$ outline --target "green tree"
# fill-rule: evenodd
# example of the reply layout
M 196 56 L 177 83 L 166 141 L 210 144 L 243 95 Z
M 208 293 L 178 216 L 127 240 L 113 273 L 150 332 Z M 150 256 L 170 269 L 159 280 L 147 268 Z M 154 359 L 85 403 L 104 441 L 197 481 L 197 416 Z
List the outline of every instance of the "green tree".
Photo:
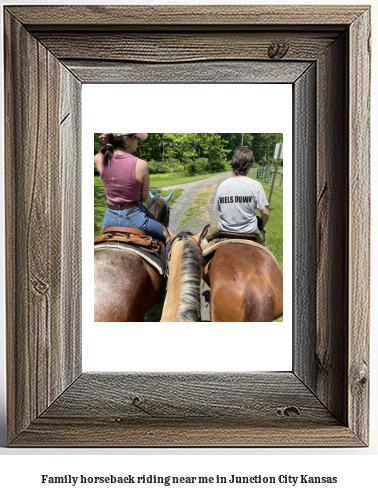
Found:
M 271 163 L 273 160 L 276 143 L 283 143 L 283 133 L 260 133 L 258 134 L 254 134 L 254 138 L 253 149 L 256 163 Z
M 99 139 L 100 133 L 94 133 L 94 155 L 96 155 L 99 151 L 101 147 L 101 143 Z

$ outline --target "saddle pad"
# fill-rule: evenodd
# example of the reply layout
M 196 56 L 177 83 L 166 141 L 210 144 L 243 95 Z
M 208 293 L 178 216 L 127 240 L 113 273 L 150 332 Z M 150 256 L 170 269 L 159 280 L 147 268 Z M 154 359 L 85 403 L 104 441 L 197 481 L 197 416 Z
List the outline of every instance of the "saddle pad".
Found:
M 107 249 L 111 249 L 115 251 L 126 251 L 134 253 L 138 255 L 149 264 L 157 270 L 160 275 L 167 275 L 167 256 L 164 245 L 162 243 L 158 250 L 153 250 L 124 243 L 117 241 L 110 241 L 98 243 L 94 245 L 94 250 L 106 248 Z
M 214 239 L 209 244 L 202 252 L 202 255 L 205 257 L 210 255 L 214 252 L 219 248 L 226 245 L 231 244 L 242 244 L 256 247 L 266 252 L 273 257 L 276 262 L 277 262 L 274 256 L 267 248 L 256 242 L 250 240 L 242 239 L 224 239 L 220 240 Z

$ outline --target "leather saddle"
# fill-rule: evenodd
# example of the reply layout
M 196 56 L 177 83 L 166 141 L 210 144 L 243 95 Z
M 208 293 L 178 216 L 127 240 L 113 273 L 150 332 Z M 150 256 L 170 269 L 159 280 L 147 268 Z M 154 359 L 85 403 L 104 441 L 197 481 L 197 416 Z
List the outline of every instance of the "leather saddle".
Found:
M 100 235 L 94 238 L 94 248 L 100 250 L 104 247 L 116 250 L 125 250 L 137 254 L 150 265 L 155 268 L 160 275 L 167 276 L 167 255 L 164 242 L 147 235 L 144 231 L 135 228 L 121 227 L 109 227 Z
M 165 246 L 163 242 L 157 239 L 147 235 L 144 231 L 136 228 L 124 227 L 118 227 L 114 226 L 108 228 L 100 235 L 94 238 L 94 243 L 96 244 L 109 242 L 117 242 L 125 244 L 133 245 L 150 249 L 152 251 L 159 251 L 162 246 Z
M 229 232 L 220 232 L 218 236 L 216 236 L 215 240 L 228 239 L 236 239 L 240 240 L 240 239 L 252 241 L 256 241 L 256 235 L 254 234 L 235 233 Z

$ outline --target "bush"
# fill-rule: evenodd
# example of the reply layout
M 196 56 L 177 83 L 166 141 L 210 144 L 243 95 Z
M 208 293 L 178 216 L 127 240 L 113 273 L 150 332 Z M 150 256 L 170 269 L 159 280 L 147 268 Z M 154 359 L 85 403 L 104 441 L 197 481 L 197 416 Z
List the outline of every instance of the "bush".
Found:
M 151 174 L 163 173 L 167 173 L 169 172 L 169 168 L 166 166 L 165 166 L 164 162 L 160 162 L 153 160 L 152 160 L 148 162 L 149 170 Z
M 196 173 L 196 165 L 194 161 L 192 160 L 188 160 L 186 164 L 186 175 L 191 176 L 195 175 Z
M 209 171 L 212 172 L 222 172 L 226 170 L 229 165 L 229 162 L 223 160 L 217 159 L 215 159 L 211 161 L 209 165 Z
M 150 174 L 158 174 L 171 173 L 178 174 L 179 170 L 183 170 L 182 164 L 178 161 L 172 158 L 170 158 L 164 161 L 159 161 L 151 160 L 148 162 Z
M 195 169 L 197 173 L 204 173 L 209 171 L 209 161 L 207 158 L 203 157 L 202 158 L 198 158 L 195 162 Z
M 165 164 L 168 168 L 169 170 L 168 171 L 176 175 L 177 175 L 181 172 L 179 171 L 183 172 L 184 168 L 183 164 L 178 160 L 174 158 L 168 158 L 165 162 Z

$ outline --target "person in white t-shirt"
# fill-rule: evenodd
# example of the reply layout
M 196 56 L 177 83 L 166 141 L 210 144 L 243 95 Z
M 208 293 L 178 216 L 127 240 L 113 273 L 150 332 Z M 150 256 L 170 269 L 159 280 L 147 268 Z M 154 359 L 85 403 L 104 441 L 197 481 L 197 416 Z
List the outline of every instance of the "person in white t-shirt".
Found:
M 207 239 L 210 240 L 218 236 L 220 231 L 255 235 L 257 242 L 265 246 L 265 239 L 266 225 L 269 219 L 269 205 L 262 186 L 258 181 L 248 178 L 247 175 L 254 162 L 253 152 L 248 147 L 237 147 L 234 152 L 232 162 L 233 175 L 221 183 L 218 188 L 214 201 L 214 209 L 220 212 L 219 222 L 210 226 Z M 261 218 L 259 222 L 255 212 L 257 210 L 260 212 Z

